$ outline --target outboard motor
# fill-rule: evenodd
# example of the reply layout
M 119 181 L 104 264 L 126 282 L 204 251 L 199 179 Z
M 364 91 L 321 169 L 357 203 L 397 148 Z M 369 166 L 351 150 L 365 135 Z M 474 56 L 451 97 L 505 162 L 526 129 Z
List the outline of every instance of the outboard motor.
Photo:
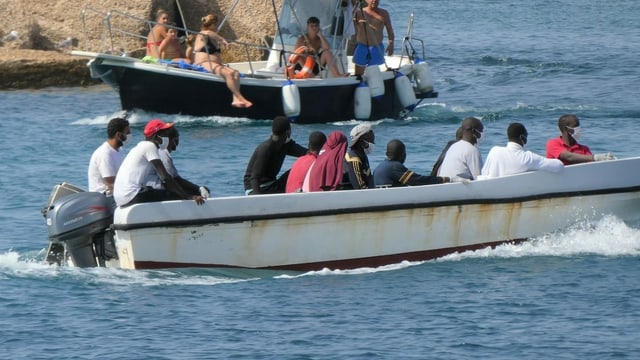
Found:
M 64 183 L 55 187 L 47 207 L 42 210 L 48 227 L 49 247 L 46 257 L 46 261 L 51 264 L 56 263 L 60 265 L 68 259 L 77 267 L 90 267 L 105 266 L 105 262 L 111 259 L 118 258 L 110 228 L 113 221 L 113 215 L 114 205 L 113 200 L 98 192 L 84 192 L 80 189 Z M 81 190 L 75 193 L 74 190 Z

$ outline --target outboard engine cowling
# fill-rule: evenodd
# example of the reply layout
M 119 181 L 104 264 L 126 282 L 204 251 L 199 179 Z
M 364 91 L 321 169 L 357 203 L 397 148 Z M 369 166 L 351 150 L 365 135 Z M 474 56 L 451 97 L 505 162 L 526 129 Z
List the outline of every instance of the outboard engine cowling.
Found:
M 78 192 L 54 200 L 44 211 L 48 228 L 48 234 L 50 245 L 46 260 L 50 263 L 60 263 L 68 258 L 78 267 L 89 267 L 104 266 L 106 260 L 116 257 L 115 248 L 109 227 L 112 223 L 114 205 L 113 200 L 98 192 Z

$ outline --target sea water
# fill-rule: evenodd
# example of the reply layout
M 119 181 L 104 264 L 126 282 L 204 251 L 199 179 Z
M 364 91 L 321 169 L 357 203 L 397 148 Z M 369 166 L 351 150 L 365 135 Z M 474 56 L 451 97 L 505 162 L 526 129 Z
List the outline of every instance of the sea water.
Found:
M 106 86 L 0 92 L 2 155 L 0 183 L 0 354 L 7 359 L 77 358 L 160 359 L 236 358 L 249 359 L 467 359 L 471 358 L 634 359 L 640 357 L 640 224 L 626 224 L 613 216 L 547 234 L 526 243 L 457 254 L 426 262 L 404 262 L 379 268 L 333 269 L 306 273 L 244 270 L 196 269 L 140 271 L 56 267 L 43 264 L 48 235 L 41 212 L 53 185 L 64 180 L 85 187 L 87 164 L 92 151 L 104 140 L 107 120 L 120 114 L 118 96 Z M 577 113 L 584 129 L 584 142 L 596 153 L 612 151 L 618 157 L 640 156 L 640 74 L 638 59 L 640 47 L 640 1 L 415 1 L 401 0 L 379 4 L 390 11 L 398 48 L 410 9 L 416 11 L 415 36 L 425 40 L 427 56 L 440 97 L 423 103 L 404 120 L 387 119 L 373 123 L 378 147 L 370 159 L 373 167 L 383 160 L 385 144 L 394 137 L 406 142 L 408 153 L 406 166 L 419 173 L 428 173 L 442 146 L 452 137 L 463 117 L 478 116 L 485 124 L 485 141 L 480 147 L 484 157 L 493 145 L 505 145 L 507 124 L 520 121 L 529 129 L 528 149 L 544 154 L 545 140 L 558 135 L 557 118 L 564 113 Z M 242 173 L 255 146 L 270 134 L 270 121 L 172 115 L 135 112 L 130 117 L 135 141 L 142 140 L 142 127 L 153 116 L 174 122 L 181 132 L 181 145 L 173 157 L 183 177 L 208 186 L 215 196 L 242 194 Z M 356 121 L 310 125 L 293 125 L 293 138 L 304 145 L 312 130 L 349 132 Z M 157 89 L 171 92 L 180 97 L 180 89 Z

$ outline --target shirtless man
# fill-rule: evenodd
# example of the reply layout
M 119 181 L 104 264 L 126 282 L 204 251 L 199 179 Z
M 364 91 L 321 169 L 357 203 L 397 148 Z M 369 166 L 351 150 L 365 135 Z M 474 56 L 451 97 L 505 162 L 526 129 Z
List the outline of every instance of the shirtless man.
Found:
M 161 9 L 156 12 L 156 23 L 148 34 L 146 48 L 147 46 L 146 56 L 150 56 L 159 59 L 160 57 L 160 53 L 159 48 L 163 41 L 167 35 L 167 29 L 165 25 L 169 22 L 169 15 L 167 11 Z
M 181 60 L 191 64 L 191 59 L 186 56 L 185 49 L 178 39 L 177 34 L 177 30 L 172 27 L 167 29 L 167 35 L 159 47 L 158 50 L 161 56 L 160 58 L 163 59 L 175 61 L 179 61 Z M 172 26 L 176 26 L 173 23 Z
M 310 17 L 307 21 L 307 31 L 305 35 L 299 37 L 295 46 L 295 50 L 302 46 L 306 46 L 319 57 L 320 64 L 324 66 L 328 66 L 334 78 L 335 77 L 341 77 L 346 75 L 341 73 L 340 73 L 336 65 L 334 57 L 330 50 L 329 44 L 322 34 L 320 26 L 320 20 L 316 17 Z M 319 68 L 313 68 L 314 75 L 315 74 L 319 73 Z M 301 67 L 304 63 L 304 56 L 299 61 Z
M 357 10 L 354 20 L 356 29 L 356 45 L 354 50 L 353 61 L 355 65 L 355 75 L 362 75 L 367 65 L 380 65 L 384 63 L 383 27 L 386 28 L 388 39 L 388 46 L 386 52 L 389 56 L 393 55 L 394 34 L 389 15 L 387 11 L 378 7 L 379 0 L 369 0 L 368 5 L 360 10 Z

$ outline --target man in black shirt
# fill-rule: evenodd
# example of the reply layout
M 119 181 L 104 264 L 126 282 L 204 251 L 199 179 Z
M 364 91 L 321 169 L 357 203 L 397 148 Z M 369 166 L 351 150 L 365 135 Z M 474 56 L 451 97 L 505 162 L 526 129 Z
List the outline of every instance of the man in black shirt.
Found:
M 288 170 L 278 178 L 277 176 L 281 169 L 286 155 L 298 157 L 305 155 L 308 150 L 291 140 L 291 128 L 289 120 L 283 116 L 278 116 L 273 120 L 272 127 L 272 135 L 255 149 L 248 164 L 244 177 L 244 187 L 246 195 L 270 194 L 277 193 L 284 193 L 289 172 Z

